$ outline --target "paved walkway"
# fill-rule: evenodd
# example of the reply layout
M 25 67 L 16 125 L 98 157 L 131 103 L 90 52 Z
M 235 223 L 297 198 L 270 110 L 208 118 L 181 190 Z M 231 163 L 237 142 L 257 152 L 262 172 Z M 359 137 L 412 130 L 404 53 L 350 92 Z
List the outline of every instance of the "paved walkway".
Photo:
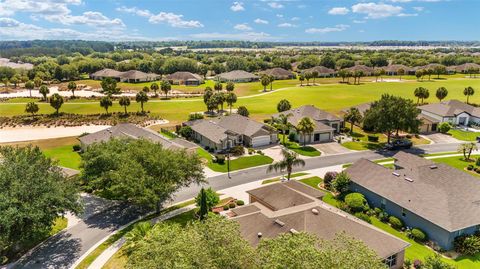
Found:
M 433 133 L 431 134 L 422 135 L 426 138 L 434 143 L 457 143 L 462 142 L 449 135 L 440 133 Z

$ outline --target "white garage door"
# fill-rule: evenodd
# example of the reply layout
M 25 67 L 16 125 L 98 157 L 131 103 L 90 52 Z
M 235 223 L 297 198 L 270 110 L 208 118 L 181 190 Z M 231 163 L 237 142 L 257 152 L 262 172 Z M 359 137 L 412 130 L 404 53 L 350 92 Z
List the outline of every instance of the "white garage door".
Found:
M 331 140 L 330 135 L 330 133 L 321 133 L 320 136 L 320 142 L 327 142 Z
M 257 136 L 259 137 L 254 137 L 252 140 L 252 146 L 254 147 L 258 147 L 265 146 L 270 144 L 270 136 Z

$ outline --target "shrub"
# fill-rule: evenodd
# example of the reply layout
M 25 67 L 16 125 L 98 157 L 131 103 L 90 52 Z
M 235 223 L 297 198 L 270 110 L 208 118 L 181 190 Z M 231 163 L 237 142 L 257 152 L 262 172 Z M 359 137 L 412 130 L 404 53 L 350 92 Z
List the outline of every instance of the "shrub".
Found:
M 192 113 L 194 114 L 190 114 L 188 118 L 189 121 L 201 119 L 205 118 L 203 117 L 205 116 L 201 113 Z
M 406 137 L 408 139 L 412 139 L 412 135 L 411 134 L 407 134 Z
M 349 133 L 350 132 L 350 128 L 348 127 L 344 127 L 339 130 L 343 133 Z
M 204 190 L 205 192 L 206 198 L 206 202 L 208 210 L 211 210 L 214 206 L 218 204 L 220 200 L 219 197 L 219 196 L 210 186 L 209 188 Z M 195 198 L 196 205 L 199 207 L 200 207 L 201 201 L 201 193 L 199 193 Z
M 241 206 L 245 204 L 243 200 L 237 200 L 236 203 L 238 206 Z
M 272 123 L 272 119 L 270 118 L 266 119 L 265 118 L 263 122 L 267 124 L 271 124 Z
M 224 164 L 225 162 L 225 155 L 221 154 L 217 154 L 216 156 L 215 154 L 215 159 L 218 164 Z
M 368 135 L 367 138 L 369 142 L 377 142 L 379 141 L 379 137 L 376 135 Z
M 382 214 L 383 210 L 377 207 L 375 207 L 374 210 L 376 216 L 379 216 L 380 214 L 381 212 Z
M 236 204 L 232 202 L 231 204 L 230 202 L 229 206 L 228 204 L 229 208 L 235 208 L 236 206 Z
M 474 166 L 470 164 L 467 166 L 467 170 L 471 171 L 472 170 L 474 169 Z M 477 161 L 478 163 L 478 158 Z
M 454 243 L 454 247 L 455 251 L 463 254 L 470 255 L 475 255 L 475 254 L 480 252 L 480 237 L 476 235 L 463 235 L 455 238 Z
M 413 264 L 413 266 L 415 269 L 419 269 L 421 268 L 423 264 L 420 260 L 416 259 Z
M 427 239 L 425 234 L 422 230 L 418 228 L 415 228 L 411 230 L 411 236 L 414 240 L 418 241 L 423 242 Z
M 388 213 L 387 213 L 383 211 L 380 214 L 379 212 L 378 218 L 381 220 L 379 221 L 386 222 L 389 220 L 389 216 Z
M 334 171 L 329 171 L 331 172 L 327 172 L 324 177 L 324 185 L 326 189 L 331 189 L 332 182 L 334 181 L 338 174 L 338 173 Z
M 297 134 L 293 131 L 289 133 L 288 136 L 288 140 L 291 141 L 295 141 L 296 135 Z
M 344 194 L 348 191 L 349 186 L 350 182 L 350 177 L 344 172 L 340 172 L 335 179 L 332 184 L 333 188 L 338 192 L 343 195 Z
M 230 153 L 234 156 L 242 156 L 244 154 L 245 150 L 243 146 L 239 145 L 237 145 L 230 149 Z
M 251 155 L 255 153 L 255 150 L 251 148 L 248 148 L 248 154 Z
M 368 223 L 372 223 L 371 222 L 370 216 L 369 216 L 366 214 L 362 212 L 358 212 L 354 214 L 354 216 Z
M 189 126 L 184 126 L 180 128 L 178 132 L 181 136 L 187 139 L 191 139 L 193 135 L 193 131 L 191 127 Z
M 394 216 L 390 216 L 388 219 L 388 221 L 391 225 L 393 228 L 397 229 L 401 229 L 403 226 L 403 224 L 401 220 Z
M 451 128 L 450 122 L 449 124 L 448 122 L 445 122 L 441 123 L 438 127 L 438 131 L 442 133 L 447 133 Z
M 77 152 L 81 150 L 81 146 L 79 144 L 75 144 L 74 146 L 73 144 L 73 151 Z
M 363 212 L 368 209 L 368 204 L 363 194 L 359 193 L 351 193 L 345 196 L 345 202 L 352 212 Z
M 223 208 L 224 212 L 225 211 L 229 210 L 229 205 L 224 205 Z
M 477 157 L 475 164 L 478 166 L 480 166 L 480 156 L 478 159 Z

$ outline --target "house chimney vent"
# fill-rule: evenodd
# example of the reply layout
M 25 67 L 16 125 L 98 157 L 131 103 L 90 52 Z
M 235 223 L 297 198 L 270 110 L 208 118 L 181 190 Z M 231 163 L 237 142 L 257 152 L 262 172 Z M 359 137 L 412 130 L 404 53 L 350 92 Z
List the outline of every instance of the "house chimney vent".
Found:
M 319 213 L 319 211 L 315 208 L 314 208 L 311 210 L 314 215 L 318 215 Z
M 405 180 L 409 182 L 414 182 L 414 180 L 408 177 L 405 177 Z
M 277 219 L 274 221 L 277 225 L 278 225 L 282 227 L 285 226 L 285 223 Z
M 260 238 L 262 237 L 262 233 L 260 232 L 258 232 L 257 237 Z
M 296 230 L 292 228 L 291 230 L 290 228 L 290 232 L 293 234 L 297 234 L 300 233 Z
M 438 166 L 434 164 L 435 165 L 431 165 L 430 168 L 431 169 L 437 169 L 438 167 Z
M 393 175 L 397 177 L 401 176 L 400 175 L 400 174 L 396 172 L 392 172 Z

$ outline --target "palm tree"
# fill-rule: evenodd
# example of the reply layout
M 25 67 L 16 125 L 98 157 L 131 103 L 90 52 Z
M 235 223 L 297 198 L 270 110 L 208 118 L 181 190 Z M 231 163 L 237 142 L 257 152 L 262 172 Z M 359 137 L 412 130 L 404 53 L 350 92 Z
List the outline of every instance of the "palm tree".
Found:
M 159 85 L 158 84 L 154 82 L 154 83 L 151 84 L 150 87 L 151 90 L 154 91 L 155 97 L 157 96 L 157 92 L 159 88 Z
M 351 123 L 351 126 L 350 133 L 353 134 L 353 127 L 355 123 L 360 123 L 362 119 L 362 116 L 360 112 L 357 107 L 351 107 L 344 116 L 344 120 L 347 122 Z
M 279 129 L 281 129 L 283 135 L 282 144 L 286 145 L 285 144 L 286 133 L 292 126 L 292 125 L 288 120 L 289 116 L 290 117 L 294 115 L 290 113 L 288 114 L 280 114 L 276 120 Z
M 266 92 L 267 91 L 266 88 L 270 83 L 270 79 L 267 75 L 263 75 L 265 76 L 262 76 L 260 81 L 262 86 L 264 87 L 264 90 L 262 91 Z
M 313 133 L 315 126 L 315 124 L 312 119 L 308 117 L 303 117 L 299 122 L 297 126 L 297 130 L 302 134 L 303 138 L 303 143 L 305 147 L 307 138 L 306 137 L 312 133 Z
M 421 98 L 422 102 L 423 104 L 424 99 L 428 98 L 429 97 L 429 93 L 428 89 L 427 89 L 423 87 L 419 87 L 414 90 L 414 96 L 417 97 L 417 105 L 418 105 Z
M 39 93 L 42 94 L 44 102 L 45 101 L 47 101 L 47 96 L 50 92 L 48 87 L 46 85 L 42 85 L 39 90 Z
M 320 74 L 316 71 L 312 71 L 311 73 L 313 80 L 313 85 L 315 85 L 315 80 L 319 75 Z
M 302 74 L 300 74 L 299 77 L 299 81 L 301 82 L 301 86 L 303 86 L 303 81 L 305 80 L 305 76 Z
M 307 86 L 309 86 L 309 81 L 312 77 L 312 73 L 308 72 L 304 72 L 306 73 L 304 74 L 305 78 L 307 81 Z
M 288 150 L 286 149 L 282 149 L 282 151 L 283 159 L 268 166 L 267 170 L 267 174 L 273 171 L 282 171 L 282 172 L 286 170 L 287 174 L 287 180 L 290 180 L 293 169 L 293 167 L 298 166 L 305 166 L 305 162 L 302 158 L 301 160 L 296 153 Z
M 32 92 L 30 92 L 34 89 L 35 85 L 33 82 L 33 81 L 30 80 L 26 82 L 25 85 L 25 89 L 26 87 L 29 91 L 29 94 L 31 98 L 32 96 Z
M 475 91 L 472 87 L 468 86 L 470 87 L 467 87 L 465 88 L 463 94 L 464 92 L 464 94 L 467 98 L 467 105 L 469 102 L 469 97 L 473 95 L 474 95 Z
M 402 76 L 405 74 L 405 70 L 403 68 L 399 68 L 397 71 L 397 73 L 399 76 L 399 80 L 401 81 L 402 80 Z
M 131 105 L 130 104 L 130 99 L 126 96 L 122 96 L 119 100 L 119 104 L 124 107 L 125 116 L 127 113 L 127 106 Z
M 274 90 L 273 89 L 273 82 L 275 81 L 275 77 L 273 76 L 268 76 L 270 81 L 270 91 Z
M 109 96 L 105 96 L 100 99 L 100 106 L 106 110 L 106 114 L 108 114 L 108 109 L 113 105 L 112 101 Z
M 228 82 L 226 85 L 226 89 L 229 93 L 230 92 L 234 91 L 235 85 L 233 82 Z
M 448 95 L 448 91 L 445 87 L 441 87 L 439 88 L 438 88 L 436 92 L 436 96 L 439 100 L 440 102 Z
M 165 98 L 167 98 L 169 90 L 170 92 L 171 90 L 171 85 L 168 81 L 164 80 L 161 83 L 160 87 L 161 91 L 165 93 Z
M 57 93 L 54 93 L 50 98 L 50 105 L 56 110 L 56 114 L 58 117 L 59 113 L 59 110 L 63 104 L 64 102 L 64 100 L 62 96 Z
M 148 234 L 153 227 L 152 223 L 149 221 L 143 221 L 145 222 L 140 222 L 134 225 L 134 228 L 129 232 L 125 235 L 126 240 L 125 245 L 124 245 L 127 252 L 129 253 L 135 249 L 136 249 L 137 245 L 137 243 L 141 242 Z
M 72 90 L 72 98 L 76 98 L 75 97 L 74 93 L 77 88 L 77 86 L 75 82 L 71 81 L 72 82 L 69 82 L 67 87 L 71 92 Z
M 236 94 L 230 91 L 228 94 L 227 94 L 225 99 L 230 108 L 230 115 L 232 112 L 232 106 L 235 102 L 236 104 L 237 98 Z
M 136 102 L 140 103 L 141 105 L 141 109 L 142 115 L 144 112 L 144 103 L 148 102 L 148 97 L 146 93 L 142 91 L 136 94 Z
M 150 90 L 151 89 L 147 86 L 144 86 L 142 89 L 143 92 L 148 93 Z
M 222 91 L 223 86 L 221 82 L 217 81 L 214 85 L 214 89 L 218 92 Z

